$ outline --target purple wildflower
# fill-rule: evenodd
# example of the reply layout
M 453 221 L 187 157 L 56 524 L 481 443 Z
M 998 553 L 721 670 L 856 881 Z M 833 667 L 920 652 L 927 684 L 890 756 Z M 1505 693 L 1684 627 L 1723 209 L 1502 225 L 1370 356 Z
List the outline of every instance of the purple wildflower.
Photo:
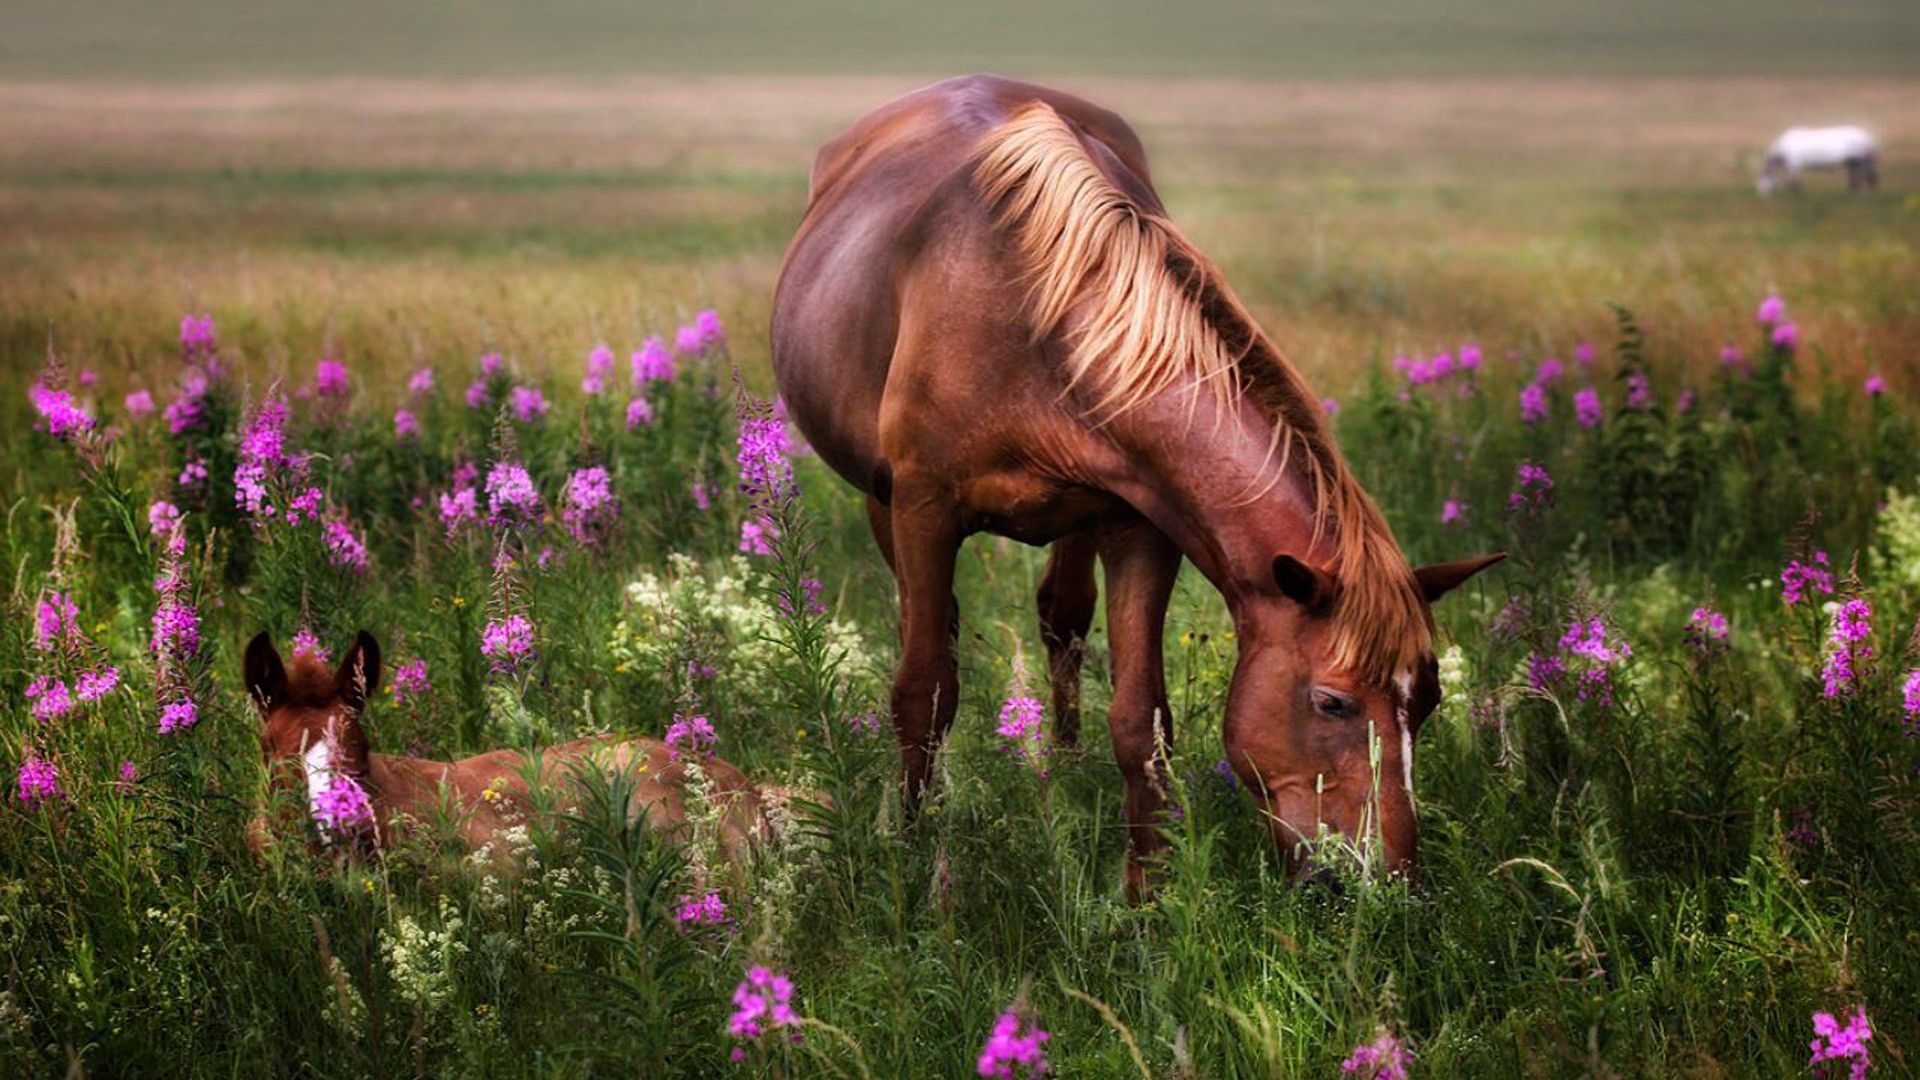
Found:
M 1343 1073 L 1361 1077 L 1365 1080 L 1407 1080 L 1411 1055 L 1400 1039 L 1383 1030 L 1373 1041 L 1356 1046 L 1340 1067 Z
M 1554 480 L 1544 466 L 1533 462 L 1522 462 L 1516 470 L 1516 488 L 1508 496 L 1509 511 L 1531 518 L 1536 517 L 1553 503 Z
M 41 757 L 29 746 L 17 774 L 17 798 L 30 809 L 35 809 L 45 804 L 64 800 L 67 796 L 60 782 L 59 770 L 53 762 Z
M 1834 592 L 1833 580 L 1830 572 L 1828 554 L 1823 550 L 1815 550 L 1811 564 L 1792 559 L 1779 576 L 1783 586 L 1782 599 L 1789 606 L 1796 604 L 1810 594 L 1830 595 Z
M 626 411 L 626 429 L 631 431 L 642 425 L 651 425 L 654 421 L 655 415 L 651 405 L 645 397 L 636 396 L 629 400 Z
M 1462 344 L 1457 351 L 1458 365 L 1461 370 L 1470 372 L 1478 370 L 1482 364 L 1483 354 L 1481 348 L 1475 344 Z
M 182 317 L 179 332 L 179 339 L 182 350 L 191 358 L 208 355 L 215 349 L 217 342 L 215 323 L 210 315 L 195 316 L 190 314 Z
M 1608 640 L 1608 628 L 1600 617 L 1595 616 L 1583 622 L 1576 618 L 1559 641 L 1561 651 L 1583 662 L 1579 677 L 1578 696 L 1581 701 L 1593 699 L 1603 706 L 1612 705 L 1611 670 L 1631 656 L 1631 647 L 1618 637 Z
M 1628 409 L 1639 411 L 1651 408 L 1653 401 L 1650 380 L 1646 374 L 1639 372 L 1631 372 L 1626 376 L 1627 392 L 1625 404 Z
M 75 679 L 74 694 L 82 702 L 94 701 L 110 693 L 118 686 L 119 672 L 116 667 L 108 666 L 102 668 L 82 673 Z
M 677 760 L 683 751 L 711 756 L 717 741 L 717 734 L 706 715 L 683 716 L 676 713 L 666 731 L 664 741 L 669 748 L 672 759 Z
M 65 390 L 48 388 L 43 382 L 37 381 L 29 389 L 29 399 L 46 431 L 55 437 L 63 440 L 91 432 L 95 425 L 94 418 L 76 403 L 71 393 Z
M 682 355 L 689 356 L 697 355 L 704 350 L 704 342 L 698 327 L 692 324 L 687 324 L 679 327 L 676 332 L 675 351 Z
M 1330 417 L 1337 416 L 1341 408 L 1341 404 L 1338 399 L 1327 397 L 1322 400 L 1322 407 L 1326 415 Z
M 448 493 L 442 493 L 438 497 L 440 519 L 449 539 L 456 535 L 462 526 L 478 520 L 478 493 L 476 488 L 470 485 Z
M 25 697 L 33 703 L 31 711 L 34 718 L 43 723 L 48 723 L 65 715 L 73 709 L 74 703 L 71 691 L 65 682 L 51 676 L 43 675 L 38 677 L 26 688 Z
M 977 1074 L 982 1077 L 1012 1080 L 1016 1077 L 1039 1077 L 1047 1071 L 1047 1065 L 1042 1048 L 1051 1035 L 1036 1024 L 1032 1024 L 1023 1031 L 1021 1019 L 1012 1008 L 999 1014 L 977 1059 Z
M 743 553 L 761 556 L 770 556 L 775 554 L 771 543 L 779 538 L 778 528 L 771 519 L 764 517 L 742 521 L 739 550 Z
M 316 393 L 323 398 L 344 398 L 348 392 L 348 372 L 346 366 L 334 359 L 322 357 L 316 365 L 315 380 Z
M 711 509 L 712 503 L 712 491 L 708 484 L 697 482 L 690 485 L 689 491 L 697 509 L 704 512 Z
M 716 310 L 706 309 L 697 312 L 693 326 L 699 340 L 701 348 L 708 350 L 717 350 L 725 346 L 725 331 Z
M 124 407 L 131 418 L 142 419 L 153 414 L 155 406 L 151 391 L 144 389 L 140 389 L 128 393 L 123 400 Z
M 1873 1037 L 1872 1026 L 1862 1005 L 1844 1026 L 1831 1013 L 1815 1012 L 1812 1018 L 1815 1037 L 1810 1044 L 1811 1055 L 1808 1063 L 1810 1067 L 1817 1067 L 1833 1061 L 1848 1060 L 1848 1080 L 1865 1080 L 1870 1066 L 1870 1049 L 1867 1044 Z M 1824 1077 L 1829 1075 L 1824 1068 L 1816 1068 L 1816 1075 Z
M 1724 649 L 1727 645 L 1730 634 L 1728 620 L 1724 614 L 1704 606 L 1694 608 L 1687 623 L 1684 638 L 1688 645 L 1700 653 L 1712 652 Z
M 1589 342 L 1580 342 L 1575 347 L 1573 353 L 1574 359 L 1577 365 L 1582 368 L 1588 368 L 1595 362 L 1597 355 L 1595 347 Z
M 1603 409 L 1598 392 L 1590 386 L 1577 391 L 1574 396 L 1576 418 L 1581 427 L 1589 429 L 1596 427 L 1601 422 Z
M 55 591 L 40 600 L 36 606 L 33 640 L 34 646 L 41 651 L 52 651 L 56 646 L 73 641 L 80 633 L 77 606 L 66 592 Z
M 1545 388 L 1540 382 L 1531 382 L 1522 388 L 1519 395 L 1519 405 L 1522 422 L 1528 424 L 1533 424 L 1546 419 L 1549 414 L 1549 406 Z
M 683 928 L 694 926 L 717 926 L 726 924 L 730 919 L 725 903 L 717 892 L 708 892 L 699 896 L 684 894 L 678 898 L 674 912 L 675 923 Z
M 322 537 L 329 554 L 329 560 L 333 565 L 357 572 L 364 572 L 369 566 L 369 555 L 364 543 L 343 515 L 327 519 L 322 528 Z
M 1783 322 L 1773 327 L 1769 337 L 1770 344 L 1779 350 L 1792 351 L 1797 347 L 1799 336 L 1797 324 L 1790 322 Z
M 1044 724 L 1044 709 L 1040 701 L 1030 696 L 1020 694 L 1007 698 L 1000 712 L 996 733 L 1009 741 L 1009 751 L 1017 757 L 1037 757 L 1041 749 L 1041 740 Z
M 332 776 L 326 786 L 311 795 L 311 812 L 314 820 L 329 836 L 344 836 L 353 834 L 371 825 L 374 819 L 372 807 L 364 787 L 351 774 L 340 772 Z
M 393 413 L 393 425 L 395 438 L 400 441 L 410 441 L 418 438 L 420 434 L 420 425 L 416 416 L 410 409 L 400 408 Z
M 269 397 L 258 407 L 246 426 L 240 445 L 239 460 L 234 476 L 237 504 L 249 513 L 257 515 L 273 513 L 266 484 L 276 469 L 291 462 L 285 448 L 284 429 L 287 413 L 286 402 L 276 397 Z
M 1870 642 L 1872 609 L 1864 597 L 1853 597 L 1835 609 L 1828 639 L 1829 651 L 1822 670 L 1824 697 L 1832 699 L 1850 694 L 1866 663 L 1875 654 Z
M 1904 720 L 1909 738 L 1920 733 L 1920 668 L 1914 668 L 1907 673 L 1902 689 Z
M 785 975 L 772 972 L 766 967 L 757 965 L 749 969 L 745 980 L 738 984 L 733 996 L 735 1010 L 728 1023 L 728 1034 L 738 1040 L 756 1040 L 770 1028 L 798 1028 L 802 1021 L 791 1007 L 793 985 Z
M 419 396 L 423 396 L 432 392 L 436 383 L 436 377 L 434 369 L 430 366 L 425 366 L 416 370 L 409 378 L 408 387 L 410 393 Z
M 612 491 L 609 474 L 603 466 L 591 466 L 572 473 L 564 491 L 562 520 L 571 535 L 581 544 L 591 544 L 597 541 L 618 516 L 618 502 Z
M 1880 397 L 1886 392 L 1886 383 L 1884 377 L 1876 373 L 1868 376 L 1863 383 L 1863 392 L 1870 397 Z
M 1676 398 L 1674 408 L 1675 414 L 1685 414 L 1691 412 L 1696 400 L 1696 392 L 1690 388 L 1683 388 Z
M 1778 323 L 1785 317 L 1786 307 L 1783 299 L 1776 294 L 1771 294 L 1761 302 L 1756 312 L 1756 321 L 1764 326 L 1772 326 Z
M 791 443 L 783 421 L 769 415 L 757 415 L 743 411 L 738 434 L 736 459 L 740 477 L 740 489 L 755 498 L 778 499 L 789 492 L 793 483 L 793 468 L 786 455 L 791 451 Z
M 396 704 L 405 704 L 410 700 L 418 700 L 428 695 L 432 689 L 428 674 L 426 661 L 421 657 L 397 666 L 392 676 L 391 691 Z
M 642 348 L 631 355 L 630 361 L 632 386 L 637 390 L 644 391 L 649 383 L 657 381 L 671 381 L 675 376 L 676 363 L 673 353 L 660 338 L 651 336 L 643 342 Z
M 1440 519 L 1443 525 L 1452 524 L 1465 521 L 1466 516 L 1466 508 L 1464 503 L 1459 500 L 1449 498 L 1443 504 Z
M 523 465 L 513 462 L 498 462 L 489 471 L 486 481 L 489 519 L 492 524 L 533 524 L 539 521 L 543 513 L 544 505 L 529 473 Z
M 189 699 L 182 699 L 165 705 L 161 711 L 157 728 L 161 734 L 172 734 L 190 729 L 198 722 L 199 716 L 195 703 Z
M 490 661 L 495 673 L 509 673 L 516 670 L 534 650 L 534 626 L 525 615 L 513 614 L 500 621 L 489 622 L 483 629 L 481 651 Z
M 549 410 L 549 405 L 542 393 L 537 387 L 527 386 L 514 386 L 509 393 L 509 405 L 517 420 L 522 423 L 532 423 L 545 417 Z
M 1544 691 L 1551 687 L 1565 671 L 1565 662 L 1559 655 L 1534 653 L 1528 657 L 1528 684 L 1533 690 Z
M 185 462 L 175 481 L 177 486 L 184 489 L 196 488 L 205 483 L 209 476 L 209 471 L 205 462 L 197 457 Z
M 180 525 L 182 513 L 178 507 L 172 503 L 164 500 L 155 500 L 148 509 L 148 521 L 151 532 L 158 538 L 164 538 Z
M 605 391 L 608 377 L 613 371 L 616 361 L 612 350 L 604 344 L 600 344 L 589 352 L 586 362 L 586 373 L 581 382 L 581 390 L 588 395 L 599 395 Z
M 316 633 L 309 627 L 304 625 L 297 629 L 290 642 L 291 651 L 295 656 L 305 655 L 324 664 L 331 662 L 330 651 L 321 641 Z
M 1549 357 L 1541 361 L 1536 370 L 1535 381 L 1544 386 L 1551 385 L 1561 379 L 1565 373 L 1565 363 L 1557 358 Z
M 488 384 L 485 380 L 476 380 L 470 384 L 465 394 L 465 401 L 469 409 L 476 410 L 481 409 L 489 405 L 491 400 Z

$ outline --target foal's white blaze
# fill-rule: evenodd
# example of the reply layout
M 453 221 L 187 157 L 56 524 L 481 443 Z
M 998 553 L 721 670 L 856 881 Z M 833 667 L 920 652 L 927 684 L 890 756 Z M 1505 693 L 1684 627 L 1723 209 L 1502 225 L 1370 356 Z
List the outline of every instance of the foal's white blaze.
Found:
M 1395 709 L 1401 744 L 1404 787 L 1411 805 L 1413 798 L 1413 756 L 1412 735 L 1408 719 L 1408 712 L 1413 674 L 1410 670 L 1395 676 L 1395 683 L 1398 690 Z
M 317 819 L 320 806 L 320 796 L 331 784 L 333 779 L 332 758 L 332 747 L 329 740 L 322 739 L 306 749 L 303 759 L 309 799 L 310 814 Z

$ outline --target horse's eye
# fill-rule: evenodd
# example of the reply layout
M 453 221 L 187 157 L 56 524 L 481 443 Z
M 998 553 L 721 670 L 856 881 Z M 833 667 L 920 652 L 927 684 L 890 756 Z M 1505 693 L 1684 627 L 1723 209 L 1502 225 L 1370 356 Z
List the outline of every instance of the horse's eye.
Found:
M 1326 689 L 1316 688 L 1312 693 L 1312 702 L 1317 712 L 1331 719 L 1344 720 L 1351 719 L 1359 715 L 1359 706 L 1353 697 L 1340 692 Z

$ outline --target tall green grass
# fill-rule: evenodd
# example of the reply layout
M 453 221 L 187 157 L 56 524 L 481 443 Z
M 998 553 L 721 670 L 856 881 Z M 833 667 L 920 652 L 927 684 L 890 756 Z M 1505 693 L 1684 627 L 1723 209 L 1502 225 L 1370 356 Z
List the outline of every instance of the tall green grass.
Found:
M 968 1075 L 995 1017 L 1012 1003 L 1053 1033 L 1045 1051 L 1061 1076 L 1323 1076 L 1381 1030 L 1406 1040 L 1418 1075 L 1791 1075 L 1805 1070 L 1812 1012 L 1869 1011 L 1876 1074 L 1912 1071 L 1919 745 L 1903 729 L 1901 695 L 1920 598 L 1920 518 L 1913 501 L 1913 410 L 1825 376 L 1821 344 L 1746 346 L 1750 374 L 1675 354 L 1621 311 L 1613 347 L 1546 388 L 1547 418 L 1522 424 L 1515 398 L 1540 359 L 1487 339 L 1480 371 L 1415 386 L 1384 362 L 1338 407 L 1338 436 L 1417 561 L 1508 547 L 1516 559 L 1439 609 L 1447 699 L 1419 742 L 1422 880 L 1290 889 L 1247 800 L 1212 769 L 1235 646 L 1218 599 L 1188 570 L 1177 590 L 1167 652 L 1176 723 L 1170 855 L 1157 896 L 1137 907 L 1122 899 L 1119 779 L 1095 725 L 1084 749 L 1023 762 L 992 735 L 999 704 L 1043 671 L 1031 605 L 1042 553 L 983 537 L 962 558 L 962 703 L 933 798 L 914 827 L 901 822 L 891 737 L 878 722 L 893 640 L 892 590 L 851 489 L 802 454 L 796 501 L 754 505 L 734 489 L 734 382 L 725 357 L 683 358 L 677 378 L 649 388 L 655 421 L 628 431 L 624 403 L 547 383 L 551 411 L 527 424 L 499 402 L 537 377 L 508 363 L 484 409 L 463 404 L 471 359 L 441 357 L 436 390 L 420 398 L 358 387 L 350 401 L 293 396 L 288 443 L 371 551 L 365 572 L 335 566 L 313 525 L 260 527 L 234 507 L 232 475 L 247 414 L 269 390 L 215 378 L 203 430 L 186 438 L 124 413 L 117 384 L 75 390 L 115 438 L 75 445 L 38 430 L 21 379 L 6 394 L 5 456 L 16 467 L 0 540 L 11 579 L 0 645 L 0 756 L 8 781 L 28 750 L 59 767 L 64 798 L 0 803 L 0 1053 L 18 1074 L 191 1075 Z M 258 629 L 309 630 L 336 649 L 364 625 L 395 662 L 425 660 L 432 692 L 378 698 L 366 723 L 377 750 L 450 756 L 604 730 L 659 735 L 675 714 L 709 714 L 723 755 L 759 779 L 805 792 L 779 843 L 735 873 L 626 819 L 620 781 L 588 778 L 578 811 L 516 833 L 517 876 L 477 863 L 433 829 L 374 863 L 344 863 L 291 842 L 254 854 L 244 827 L 266 795 L 253 710 L 238 687 L 239 646 Z M 437 508 L 458 466 L 524 461 L 552 507 L 571 469 L 606 464 L 622 504 L 619 525 L 596 546 L 577 544 L 554 519 L 511 540 L 473 525 L 449 539 Z M 185 508 L 188 570 L 203 622 L 199 725 L 162 737 L 147 638 L 162 555 L 143 518 L 155 497 Z M 758 962 L 792 976 L 801 1041 L 762 1040 L 737 1067 L 725 1032 L 733 986 Z M 1569 675 L 1532 686 L 1529 660 L 1556 654 L 1570 621 L 1598 616 L 1632 654 L 1610 667 L 1605 698 Z M 1872 601 L 1875 655 L 1847 695 L 1822 694 L 1829 598 Z M 35 675 L 110 662 L 122 673 L 118 691 L 42 724 L 23 695 Z M 510 608 L 534 619 L 539 655 L 516 676 L 494 673 L 480 653 L 481 627 Z M 56 589 L 74 597 L 86 643 L 63 655 L 34 644 L 35 604 Z M 1785 605 L 1778 572 L 1827 550 L 1837 593 Z M 735 918 L 730 928 L 682 930 L 670 916 L 678 896 L 717 889 Z M 1522 461 L 1553 475 L 1552 500 L 1532 514 L 1508 509 Z M 740 556 L 741 524 L 768 514 L 780 537 L 770 556 Z M 1726 613 L 1726 646 L 1688 643 L 1695 607 Z M 1090 643 L 1088 715 L 1105 708 L 1103 633 Z M 1591 429 L 1575 419 L 1574 389 L 1595 389 L 1605 417 Z M 390 413 L 404 403 L 420 418 L 420 441 L 396 440 Z M 231 330 L 223 346 L 232 371 L 253 343 Z M 209 464 L 203 488 L 176 483 L 192 458 Z M 813 578 L 826 611 L 804 605 Z

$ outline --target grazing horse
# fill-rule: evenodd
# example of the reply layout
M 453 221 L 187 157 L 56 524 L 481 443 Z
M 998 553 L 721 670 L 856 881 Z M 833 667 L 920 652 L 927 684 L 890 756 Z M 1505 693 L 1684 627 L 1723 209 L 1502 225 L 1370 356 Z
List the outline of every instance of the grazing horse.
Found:
M 380 649 L 371 635 L 362 630 L 336 670 L 306 652 L 296 651 L 288 666 L 264 631 L 249 642 L 244 659 L 245 686 L 263 715 L 261 744 L 272 790 L 288 794 L 304 791 L 304 804 L 314 809 L 338 776 L 351 777 L 365 793 L 372 815 L 350 838 L 321 834 L 328 841 L 350 839 L 383 850 L 391 846 L 408 822 L 431 822 L 444 807 L 453 809 L 463 841 L 477 851 L 531 815 L 529 755 L 517 750 L 498 750 L 446 763 L 370 752 L 362 724 L 366 704 L 380 682 Z M 648 824 L 671 835 L 683 833 L 688 817 L 688 769 L 673 749 L 655 739 L 611 736 L 582 739 L 550 747 L 539 757 L 537 775 L 542 784 L 566 795 L 582 767 L 627 773 L 633 782 L 632 813 L 646 812 Z M 753 840 L 771 835 L 759 792 L 736 768 L 714 757 L 700 762 L 718 813 L 720 847 L 730 857 L 740 857 Z M 256 847 L 266 844 L 270 830 L 263 815 L 251 827 Z
M 1766 197 L 1783 183 L 1795 190 L 1799 190 L 1801 174 L 1808 170 L 1846 168 L 1849 191 L 1874 190 L 1878 182 L 1877 159 L 1880 146 L 1872 133 L 1857 125 L 1819 128 L 1790 128 L 1780 135 L 1769 147 L 1757 185 L 1758 193 Z
M 826 463 L 866 493 L 872 531 L 898 582 L 902 647 L 891 703 L 909 807 L 921 796 L 957 700 L 952 574 L 962 539 L 982 530 L 1053 548 L 1037 595 L 1060 742 L 1076 739 L 1081 645 L 1095 611 L 1095 559 L 1105 568 L 1113 688 L 1109 730 L 1126 789 L 1129 893 L 1140 895 L 1159 849 L 1171 718 L 1161 655 L 1165 610 L 1184 556 L 1223 594 L 1240 644 L 1222 731 L 1230 765 L 1264 808 L 1272 834 L 1297 875 L 1324 833 L 1363 842 L 1392 868 L 1412 872 L 1417 838 L 1412 792 L 1414 734 L 1440 698 L 1429 604 L 1502 556 L 1411 569 L 1378 508 L 1353 477 L 1327 429 L 1319 399 L 1251 317 L 1215 267 L 1176 230 L 1155 192 L 1141 143 L 1120 117 L 1063 92 L 979 75 L 942 82 L 879 107 L 819 151 L 811 174 L 809 206 L 784 263 L 773 309 L 773 365 L 791 416 Z

